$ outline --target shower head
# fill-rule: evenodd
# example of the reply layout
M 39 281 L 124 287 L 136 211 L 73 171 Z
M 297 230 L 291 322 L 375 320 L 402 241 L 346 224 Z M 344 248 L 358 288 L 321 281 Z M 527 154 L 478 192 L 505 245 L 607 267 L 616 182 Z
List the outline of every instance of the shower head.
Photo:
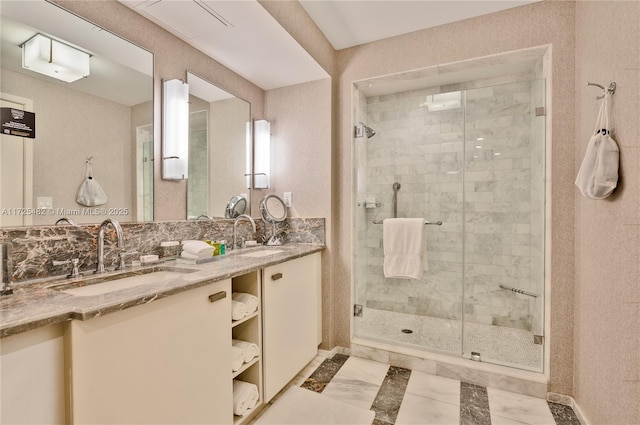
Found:
M 359 122 L 355 127 L 355 136 L 356 138 L 360 138 L 366 135 L 367 139 L 373 137 L 376 133 L 375 131 L 361 122 Z

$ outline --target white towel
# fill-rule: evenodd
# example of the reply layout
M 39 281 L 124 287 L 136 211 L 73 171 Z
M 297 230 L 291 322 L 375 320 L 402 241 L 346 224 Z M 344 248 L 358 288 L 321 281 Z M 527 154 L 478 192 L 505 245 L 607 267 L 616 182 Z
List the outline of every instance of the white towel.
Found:
M 240 320 L 244 318 L 247 314 L 246 305 L 243 303 L 238 301 L 232 300 L 232 320 Z
M 193 254 L 198 255 L 203 255 L 208 254 L 210 257 L 213 253 L 214 247 L 204 242 L 200 241 L 188 241 L 183 243 L 183 251 Z
M 259 399 L 259 395 L 257 386 L 253 384 L 244 381 L 234 380 L 233 383 L 233 413 L 236 415 L 241 416 L 245 414 L 256 406 Z
M 257 310 L 258 304 L 258 298 L 255 296 L 247 293 L 243 293 L 233 292 L 232 295 L 232 299 L 244 303 L 246 306 L 247 311 L 247 315 L 251 314 Z
M 420 279 L 426 266 L 425 218 L 396 218 L 394 219 L 384 219 L 383 225 L 384 267 L 384 275 L 388 278 L 397 278 Z
M 232 371 L 235 372 L 239 370 L 242 366 L 245 361 L 245 349 L 242 348 L 236 345 L 232 346 Z
M 233 348 L 236 349 L 237 348 L 242 350 L 244 362 L 247 363 L 257 356 L 258 356 L 259 352 L 258 346 L 254 343 L 249 342 L 235 339 L 233 339 L 232 342 Z
M 208 258 L 213 256 L 213 248 L 212 246 L 210 252 L 204 251 L 200 254 L 195 254 L 185 251 L 182 252 L 181 255 L 182 258 L 196 260 L 201 259 Z

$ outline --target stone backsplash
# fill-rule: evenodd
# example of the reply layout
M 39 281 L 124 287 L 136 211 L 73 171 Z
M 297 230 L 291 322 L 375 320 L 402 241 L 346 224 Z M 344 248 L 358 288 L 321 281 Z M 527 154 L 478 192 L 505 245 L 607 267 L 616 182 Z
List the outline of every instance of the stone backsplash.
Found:
M 7 228 L 0 229 L 0 240 L 2 244 L 9 247 L 9 269 L 12 283 L 18 283 L 31 279 L 67 274 L 67 266 L 53 267 L 53 261 L 79 258 L 80 271 L 94 271 L 96 263 L 98 224 L 90 225 L 42 226 Z M 165 241 L 200 240 L 226 240 L 229 245 L 232 239 L 234 219 L 216 219 L 138 223 L 121 223 L 125 246 L 123 250 L 116 247 L 115 231 L 109 225 L 105 237 L 105 267 L 116 267 L 119 252 L 137 251 L 140 255 L 149 254 L 160 254 L 160 243 Z M 325 244 L 325 220 L 321 218 L 289 218 L 277 225 L 277 230 L 286 229 L 289 243 Z M 256 218 L 257 231 L 255 237 L 259 241 L 270 236 L 272 231 L 271 225 Z M 252 239 L 250 222 L 241 220 L 238 224 L 238 241 L 245 239 Z

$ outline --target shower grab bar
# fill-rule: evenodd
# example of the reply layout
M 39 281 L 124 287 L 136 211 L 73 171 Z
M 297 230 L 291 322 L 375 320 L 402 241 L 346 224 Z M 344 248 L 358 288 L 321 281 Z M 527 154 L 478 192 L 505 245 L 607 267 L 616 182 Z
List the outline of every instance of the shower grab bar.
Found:
M 499 287 L 502 289 L 508 290 L 514 292 L 532 297 L 537 298 L 537 295 L 527 291 L 520 289 L 515 288 L 500 284 Z
M 429 221 L 425 221 L 425 225 L 437 225 L 439 226 L 443 224 L 443 222 L 441 221 L 434 221 L 436 222 Z M 383 220 L 375 220 L 374 219 L 373 224 L 383 224 Z

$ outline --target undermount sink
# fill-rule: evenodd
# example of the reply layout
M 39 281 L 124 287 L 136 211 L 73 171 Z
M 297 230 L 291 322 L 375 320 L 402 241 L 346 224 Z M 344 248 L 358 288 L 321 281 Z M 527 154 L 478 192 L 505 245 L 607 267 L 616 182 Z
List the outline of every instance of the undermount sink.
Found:
M 284 250 L 276 249 L 261 249 L 257 250 L 241 254 L 239 254 L 239 256 L 246 257 L 251 257 L 256 258 L 263 257 L 276 254 L 283 252 L 284 252 Z
M 100 275 L 83 278 L 77 281 L 53 285 L 49 286 L 49 288 L 58 290 L 64 293 L 76 296 L 92 296 L 101 295 L 120 290 L 132 288 L 148 284 L 154 284 L 166 282 L 173 280 L 187 273 L 195 272 L 197 270 L 168 267 L 157 267 L 155 268 L 124 272 L 120 274 L 105 276 Z

